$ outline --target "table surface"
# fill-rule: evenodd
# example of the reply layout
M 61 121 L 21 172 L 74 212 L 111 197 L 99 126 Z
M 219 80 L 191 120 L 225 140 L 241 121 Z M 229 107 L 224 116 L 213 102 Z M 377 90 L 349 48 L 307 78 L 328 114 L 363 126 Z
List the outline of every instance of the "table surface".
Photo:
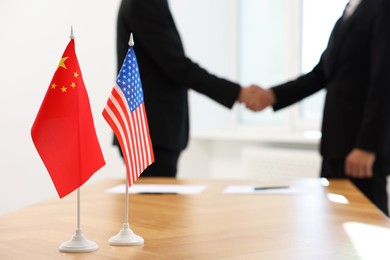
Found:
M 265 185 L 261 180 L 189 180 L 165 178 L 141 178 L 136 183 L 177 184 L 206 185 L 206 189 L 199 194 L 185 195 L 165 194 L 129 194 L 129 221 L 131 229 L 146 240 L 143 245 L 133 246 L 110 246 L 107 240 L 121 230 L 124 221 L 125 201 L 125 194 L 106 193 L 107 189 L 123 183 L 123 180 L 108 180 L 84 185 L 81 190 L 81 228 L 86 237 L 98 244 L 99 250 L 87 253 L 61 253 L 58 249 L 61 243 L 71 240 L 77 226 L 77 191 L 62 199 L 56 198 L 0 216 L 0 259 L 207 259 L 350 259 L 390 259 L 390 221 L 372 204 L 347 180 L 329 180 L 329 185 L 325 186 L 317 179 L 307 179 L 279 182 L 277 184 L 287 184 L 297 188 L 301 192 L 290 194 L 224 194 L 223 190 L 230 185 Z

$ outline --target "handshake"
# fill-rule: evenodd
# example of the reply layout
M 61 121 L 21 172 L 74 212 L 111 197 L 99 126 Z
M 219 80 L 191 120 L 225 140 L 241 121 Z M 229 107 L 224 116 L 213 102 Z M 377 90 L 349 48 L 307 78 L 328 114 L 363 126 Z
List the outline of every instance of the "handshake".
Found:
M 276 99 L 272 89 L 264 89 L 261 87 L 257 85 L 252 84 L 252 85 L 246 87 L 242 87 L 239 94 L 238 99 L 239 102 L 245 104 L 245 106 L 249 109 L 253 111 L 260 111 L 268 107 L 268 106 L 272 106 L 275 103 Z

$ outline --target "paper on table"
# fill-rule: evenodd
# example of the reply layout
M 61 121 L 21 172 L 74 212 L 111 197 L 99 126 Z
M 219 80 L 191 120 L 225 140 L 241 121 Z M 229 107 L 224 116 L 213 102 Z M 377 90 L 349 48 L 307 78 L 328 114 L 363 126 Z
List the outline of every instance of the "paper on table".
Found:
M 289 186 L 285 187 L 280 187 L 274 188 L 270 187 L 266 187 L 266 189 L 255 190 L 256 186 L 248 185 L 233 185 L 226 187 L 223 192 L 223 193 L 228 194 L 294 194 L 301 193 L 304 191 L 303 190 L 296 187 Z
M 177 194 L 195 194 L 203 192 L 207 186 L 201 185 L 194 185 L 172 184 L 133 184 L 129 189 L 129 193 L 141 193 L 168 194 L 176 193 Z M 105 191 L 111 193 L 115 193 L 124 194 L 126 188 L 125 184 L 121 184 L 113 187 Z

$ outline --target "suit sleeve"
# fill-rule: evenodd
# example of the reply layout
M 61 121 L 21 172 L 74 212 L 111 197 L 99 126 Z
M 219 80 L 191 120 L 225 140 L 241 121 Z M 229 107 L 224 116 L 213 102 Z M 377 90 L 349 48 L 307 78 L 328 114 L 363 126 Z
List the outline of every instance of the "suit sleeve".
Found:
M 382 5 L 378 5 L 376 12 L 378 12 L 373 26 L 371 46 L 371 58 L 370 83 L 367 91 L 365 103 L 363 118 L 358 134 L 356 147 L 359 148 L 381 154 L 385 153 L 390 141 L 390 53 L 390 5 L 387 1 L 381 1 Z
M 132 12 L 128 18 L 133 27 L 136 44 L 141 44 L 148 55 L 163 72 L 168 77 L 174 82 L 187 88 L 190 88 L 207 96 L 227 107 L 232 107 L 238 97 L 240 89 L 239 85 L 228 80 L 220 78 L 209 73 L 198 65 L 187 58 L 184 52 L 181 40 L 169 9 L 168 2 L 162 0 L 134 1 L 134 9 L 137 12 Z
M 272 88 L 275 94 L 276 102 L 273 107 L 275 111 L 279 110 L 295 103 L 313 94 L 323 88 L 325 84 L 325 79 L 322 67 L 323 54 L 321 58 L 319 63 L 314 67 L 312 71 L 306 74 L 301 76 L 294 80 L 275 86 Z

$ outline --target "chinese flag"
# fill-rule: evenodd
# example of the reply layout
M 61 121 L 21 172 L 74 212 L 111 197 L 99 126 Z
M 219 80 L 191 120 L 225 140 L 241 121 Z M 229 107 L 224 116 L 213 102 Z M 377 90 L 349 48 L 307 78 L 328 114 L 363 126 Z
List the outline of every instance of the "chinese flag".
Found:
M 51 177 L 60 198 L 64 197 L 82 185 L 99 169 L 106 164 L 97 138 L 90 106 L 89 100 L 83 80 L 81 72 L 75 52 L 75 46 L 74 39 L 71 39 L 61 58 L 35 120 L 31 130 L 32 139 L 37 150 Z

